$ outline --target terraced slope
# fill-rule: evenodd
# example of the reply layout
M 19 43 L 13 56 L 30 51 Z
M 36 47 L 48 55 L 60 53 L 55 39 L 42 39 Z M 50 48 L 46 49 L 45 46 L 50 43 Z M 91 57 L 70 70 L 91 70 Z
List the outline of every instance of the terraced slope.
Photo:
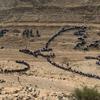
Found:
M 92 57 L 96 58 L 96 57 L 100 56 L 100 44 L 92 47 L 88 49 L 84 48 L 92 44 L 96 41 L 100 41 L 100 16 L 99 18 L 100 10 L 100 1 L 98 0 L 42 0 L 0 0 L 0 28 L 10 30 L 2 37 L 0 37 L 0 95 L 0 100 L 17 99 L 21 98 L 21 100 L 25 99 L 34 100 L 32 99 L 39 100 L 44 100 L 49 98 L 51 100 L 59 100 L 60 97 L 66 100 L 70 100 L 70 93 L 77 87 L 87 86 L 91 87 L 95 87 L 100 91 L 100 78 L 95 78 L 98 76 L 100 77 L 100 65 L 97 64 L 98 59 L 86 59 L 86 57 Z M 53 40 L 48 48 L 53 48 L 53 51 L 47 52 L 42 52 L 42 55 L 48 55 L 55 54 L 55 58 L 50 59 L 64 68 L 62 69 L 49 63 L 47 57 L 37 56 L 37 57 L 33 55 L 35 50 L 45 47 L 45 45 L 50 38 L 62 29 L 63 25 L 67 28 L 78 26 L 82 26 L 82 25 L 86 27 L 86 34 L 87 38 L 84 39 L 86 43 L 84 47 L 80 47 L 76 50 L 75 47 L 81 40 L 77 39 L 82 37 L 74 35 L 78 31 L 77 29 L 64 32 Z M 33 31 L 32 36 L 27 37 L 23 36 L 23 32 L 25 29 L 29 29 Z M 18 51 L 21 49 L 28 49 L 33 52 L 30 54 L 26 54 Z M 21 64 L 15 62 L 17 61 L 21 61 L 21 63 L 27 62 L 28 67 Z M 38 32 L 40 36 L 36 36 Z M 25 69 L 25 71 L 20 71 Z M 67 69 L 69 70 L 62 70 Z M 77 73 L 80 72 L 81 74 Z
M 9 22 L 13 22 L 17 21 L 26 22 L 26 21 L 33 22 L 68 22 L 79 22 L 95 23 L 99 23 L 100 6 L 100 2 L 98 0 L 92 1 L 94 0 L 82 0 L 84 1 L 78 0 L 74 1 L 66 0 L 51 0 L 53 1 L 47 0 L 30 0 L 26 1 L 22 0 L 9 0 L 9 2 L 2 0 L 0 0 L 0 6 L 1 4 L 0 13 L 0 21 Z

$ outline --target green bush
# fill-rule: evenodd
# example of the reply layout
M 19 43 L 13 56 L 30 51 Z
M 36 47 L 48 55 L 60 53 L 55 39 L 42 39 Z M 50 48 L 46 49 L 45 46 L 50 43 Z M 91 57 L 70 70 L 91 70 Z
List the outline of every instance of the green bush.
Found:
M 75 90 L 73 94 L 74 99 L 72 100 L 100 100 L 100 94 L 97 89 L 93 88 L 83 87 L 83 89 L 77 89 L 79 88 L 75 89 Z

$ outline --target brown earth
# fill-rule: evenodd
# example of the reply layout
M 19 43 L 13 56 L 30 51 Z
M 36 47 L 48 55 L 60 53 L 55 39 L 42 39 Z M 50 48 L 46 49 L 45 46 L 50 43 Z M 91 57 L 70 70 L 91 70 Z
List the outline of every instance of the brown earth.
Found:
M 62 0 L 48 0 L 17 0 L 20 2 L 15 2 L 15 0 L 11 3 L 10 2 L 13 0 L 9 0 L 9 3 L 4 2 L 4 0 L 0 0 L 2 6 L 0 9 L 0 25 L 1 29 L 6 28 L 10 30 L 7 34 L 0 38 L 0 47 L 5 47 L 2 49 L 0 49 L 0 68 L 5 69 L 19 69 L 24 67 L 19 64 L 14 63 L 17 60 L 24 60 L 30 65 L 30 69 L 28 71 L 20 73 L 0 73 L 0 100 L 70 100 L 70 95 L 75 88 L 82 88 L 83 86 L 96 87 L 100 91 L 100 80 L 86 77 L 82 76 L 57 68 L 49 63 L 48 63 L 46 59 L 41 57 L 36 58 L 32 56 L 19 52 L 19 49 L 27 48 L 33 51 L 44 46 L 48 39 L 57 32 L 61 27 L 66 26 L 66 27 L 73 26 L 80 26 L 84 25 L 87 26 L 87 30 L 88 36 L 87 42 L 90 43 L 96 40 L 100 40 L 100 36 L 96 33 L 100 33 L 100 21 L 99 15 L 100 11 L 99 9 L 100 1 L 98 0 Z M 100 49 L 92 49 L 88 51 L 74 50 L 73 48 L 77 42 L 77 37 L 73 35 L 73 30 L 68 32 L 64 32 L 64 34 L 55 39 L 52 43 L 50 47 L 52 47 L 54 52 L 56 55 L 55 61 L 61 64 L 65 64 L 69 62 L 71 67 L 78 70 L 89 73 L 95 74 L 100 76 L 100 66 L 96 64 L 96 60 L 86 60 L 84 56 L 96 56 L 100 55 Z M 22 31 L 27 28 L 33 28 L 33 34 L 35 34 L 37 29 L 39 30 L 41 37 L 34 37 L 26 38 L 22 37 Z M 16 33 L 12 30 L 18 29 L 21 32 Z

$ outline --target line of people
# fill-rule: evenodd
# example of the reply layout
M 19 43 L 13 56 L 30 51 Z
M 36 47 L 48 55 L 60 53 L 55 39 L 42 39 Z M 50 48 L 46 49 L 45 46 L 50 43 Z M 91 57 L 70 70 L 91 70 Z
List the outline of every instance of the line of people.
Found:
M 39 49 L 35 51 L 34 52 L 27 49 L 23 49 L 18 51 L 20 52 L 31 55 L 35 57 L 41 56 L 44 57 L 53 57 L 54 59 L 55 55 L 56 54 L 52 53 L 46 55 L 41 53 L 47 51 L 48 52 L 53 50 L 50 48 L 42 48 L 40 49 Z
M 50 64 L 54 65 L 54 66 L 67 71 L 81 75 L 86 77 L 98 79 L 100 80 L 100 76 L 94 74 L 88 73 L 84 73 L 84 72 L 73 69 L 72 68 L 68 66 L 66 69 L 65 67 L 58 65 L 60 64 L 57 64 L 54 62 L 49 58 L 47 58 L 47 60 Z
M 90 56 L 86 56 L 85 59 L 91 59 L 89 60 L 93 59 L 97 60 L 96 63 L 98 65 L 100 65 L 100 56 L 94 57 Z
M 64 70 L 65 70 L 75 73 L 88 77 L 93 78 L 100 79 L 100 77 L 97 75 L 92 74 L 88 73 L 84 73 L 84 72 L 73 69 L 70 67 L 69 66 L 66 68 L 62 66 L 59 66 L 61 65 L 54 63 L 56 62 L 50 61 L 52 60 L 50 59 L 55 57 L 55 54 L 53 53 L 54 54 L 51 58 L 51 56 L 46 56 L 41 53 L 43 51 L 48 51 L 49 50 L 49 46 L 50 44 L 55 38 L 56 37 L 66 31 L 72 30 L 75 29 L 80 29 L 81 27 L 78 28 L 76 27 L 72 28 L 68 28 L 68 29 L 63 28 L 57 33 L 50 38 L 47 42 L 45 46 L 45 48 L 42 48 L 35 51 L 31 53 L 30 54 L 31 51 L 30 50 L 26 50 L 24 53 L 35 55 L 35 57 L 40 56 L 41 56 L 47 59 L 48 62 L 55 66 Z M 82 42 L 82 45 L 86 44 L 84 39 L 87 38 L 86 34 L 84 35 L 81 35 L 83 36 L 78 39 Z M 86 31 L 82 31 L 82 30 L 86 29 L 86 27 L 82 27 L 82 29 L 81 30 L 83 33 L 82 34 L 85 32 Z M 52 49 L 51 50 L 52 52 Z
M 33 55 L 33 52 L 28 49 L 22 49 L 18 51 L 24 53 L 26 54 Z
M 6 73 L 6 74 L 10 73 L 14 73 L 18 72 L 16 73 L 24 72 L 28 71 L 30 69 L 30 65 L 26 62 L 24 61 L 16 60 L 16 64 L 17 63 L 27 66 L 21 69 L 3 69 L 5 70 L 1 69 L 0 70 L 1 75 L 2 74 Z
M 51 42 L 58 36 L 64 33 L 65 32 L 67 32 L 73 30 L 81 30 L 79 29 L 84 30 L 87 28 L 83 26 L 78 27 L 76 26 L 74 27 L 68 28 L 64 27 L 60 29 L 62 30 L 60 30 L 50 38 L 47 42 L 45 46 L 45 48 L 48 48 Z

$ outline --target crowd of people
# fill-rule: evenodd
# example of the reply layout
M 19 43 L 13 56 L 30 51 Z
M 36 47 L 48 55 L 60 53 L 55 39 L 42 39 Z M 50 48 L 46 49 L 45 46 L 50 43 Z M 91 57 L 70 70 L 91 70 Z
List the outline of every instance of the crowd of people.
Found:
M 97 40 L 92 42 L 88 44 L 86 40 L 87 37 L 88 39 L 87 33 L 86 35 L 86 30 L 84 29 L 80 29 L 82 30 L 79 30 L 73 34 L 78 37 L 78 42 L 75 46 L 74 49 L 82 50 L 87 51 L 94 48 L 95 49 L 100 49 L 100 40 Z
M 40 37 L 41 36 L 39 32 L 39 30 L 35 30 L 37 31 L 33 34 L 33 30 L 31 29 L 25 29 L 22 34 L 22 36 L 27 38 L 34 37 Z
M 97 75 L 96 75 L 89 73 L 84 73 L 84 72 L 73 69 L 70 67 L 69 66 L 67 67 L 66 68 L 50 60 L 53 58 L 55 58 L 55 53 L 53 53 L 49 55 L 44 55 L 42 52 L 48 51 L 46 52 L 52 51 L 53 52 L 52 48 L 49 48 L 51 42 L 58 36 L 65 32 L 72 30 L 76 30 L 78 31 L 73 34 L 78 37 L 78 40 L 81 41 L 77 44 L 76 45 L 74 49 L 79 48 L 82 46 L 84 47 L 83 50 L 88 50 L 88 46 L 86 47 L 85 48 L 86 42 L 86 40 L 85 40 L 87 37 L 86 31 L 86 27 L 82 27 L 84 26 L 80 27 L 76 27 L 66 28 L 64 27 L 50 38 L 45 45 L 45 47 L 43 48 L 41 48 L 35 51 L 34 52 L 26 49 L 20 50 L 20 52 L 21 52 L 32 55 L 35 57 L 41 56 L 47 59 L 48 62 L 53 65 L 64 70 L 65 70 L 75 73 L 88 77 L 93 78 L 100 79 L 100 77 Z M 100 65 L 100 61 L 99 59 L 97 63 L 96 61 L 96 64 Z M 88 56 L 86 59 L 90 59 L 91 57 L 89 58 Z M 94 43 L 100 43 L 98 41 Z M 91 58 L 95 59 L 97 58 L 93 58 L 93 57 Z

